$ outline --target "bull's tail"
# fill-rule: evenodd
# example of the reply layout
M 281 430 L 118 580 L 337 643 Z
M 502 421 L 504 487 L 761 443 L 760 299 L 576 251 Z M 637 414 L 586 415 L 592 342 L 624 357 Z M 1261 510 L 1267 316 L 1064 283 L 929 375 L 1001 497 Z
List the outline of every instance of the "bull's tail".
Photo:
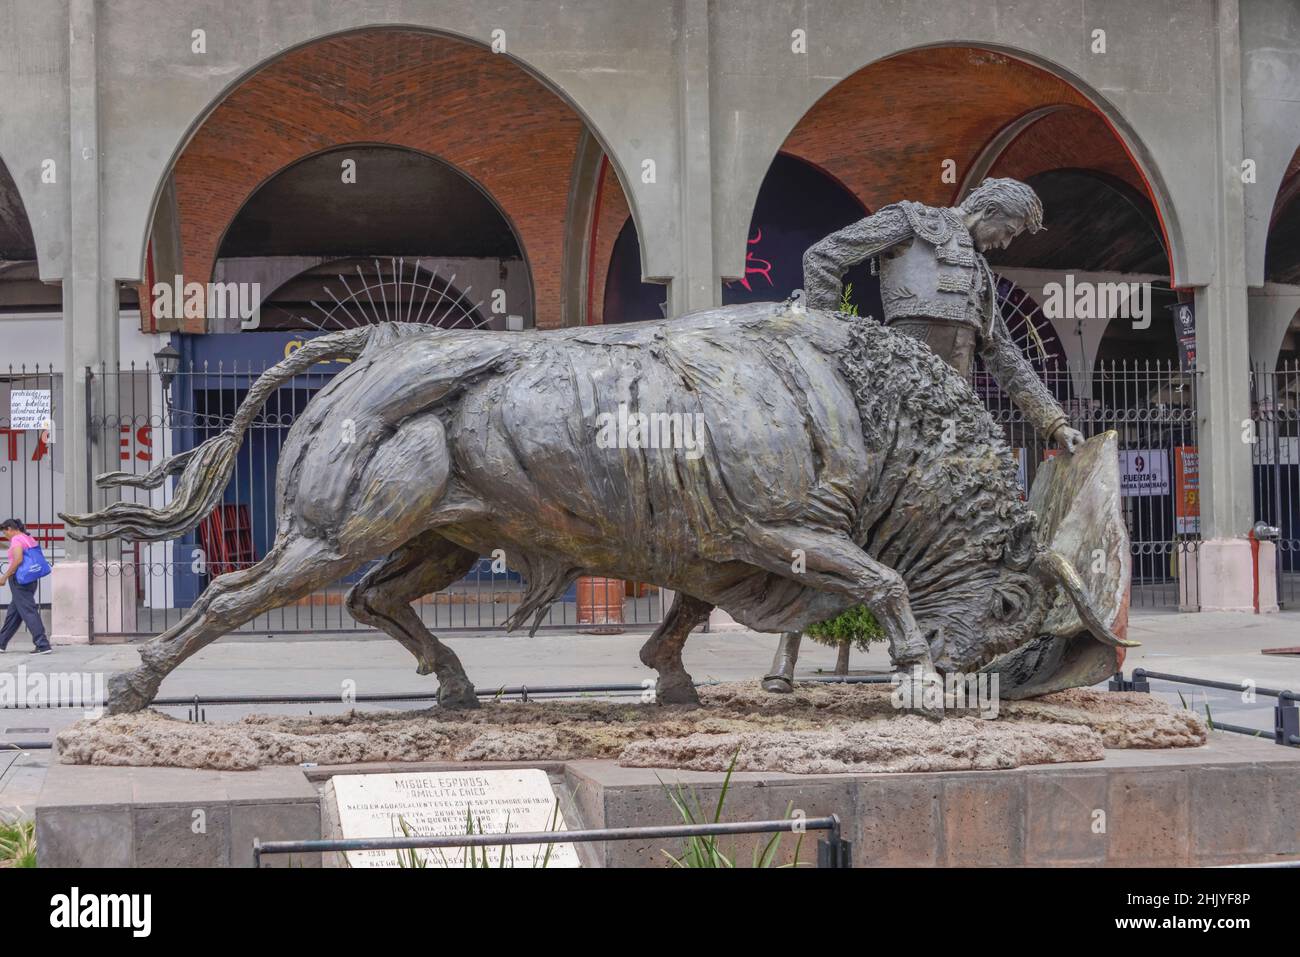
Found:
M 106 473 L 96 478 L 99 487 L 130 487 L 152 489 L 159 487 L 168 475 L 181 475 L 171 501 L 160 509 L 125 501 L 114 502 L 99 511 L 82 514 L 59 514 L 67 524 L 91 531 L 68 531 L 69 537 L 78 540 L 98 540 L 119 537 L 140 541 L 159 541 L 175 538 L 194 528 L 221 501 L 246 430 L 270 395 L 282 384 L 325 360 L 359 357 L 377 327 L 360 327 L 317 337 L 265 372 L 253 385 L 226 430 L 192 449 L 169 458 L 145 475 L 117 472 Z

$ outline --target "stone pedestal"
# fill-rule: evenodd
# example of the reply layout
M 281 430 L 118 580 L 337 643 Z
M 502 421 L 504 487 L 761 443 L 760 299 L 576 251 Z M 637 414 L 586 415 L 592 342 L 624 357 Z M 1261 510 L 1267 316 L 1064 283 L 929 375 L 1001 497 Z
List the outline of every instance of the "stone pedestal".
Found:
M 1270 542 L 1258 542 L 1258 563 L 1254 556 L 1251 542 L 1245 539 L 1204 540 L 1199 549 L 1189 550 L 1184 564 L 1181 594 L 1183 610 L 1220 611 L 1255 612 L 1256 574 L 1258 578 L 1259 612 L 1278 612 L 1275 546 Z
M 90 610 L 89 593 L 91 588 L 86 561 L 59 561 L 51 567 L 51 642 L 55 644 L 86 644 L 90 642 Z M 137 630 L 135 566 L 129 563 L 96 561 L 94 575 L 94 628 L 96 632 L 130 633 Z M 96 643 L 125 640 L 117 637 L 97 637 Z
M 852 866 L 1200 866 L 1288 860 L 1300 856 L 1300 803 L 1293 799 L 1300 776 L 1300 751 L 1259 739 L 1218 731 L 1203 748 L 1109 750 L 1102 761 L 1032 766 L 993 771 L 815 774 L 736 772 L 731 776 L 722 817 L 727 821 L 779 819 L 794 811 L 809 817 L 837 814 L 852 845 Z M 35 809 L 38 854 L 41 867 L 251 866 L 253 841 L 318 839 L 332 827 L 317 787 L 338 774 L 544 767 L 554 782 L 570 829 L 682 823 L 666 789 L 680 786 L 705 807 L 715 806 L 725 777 L 724 773 L 622 767 L 610 759 L 562 762 L 423 762 L 231 771 L 51 764 Z M 679 855 L 681 840 L 635 839 L 577 845 L 587 867 L 667 867 L 663 849 Z M 721 838 L 723 850 L 748 867 L 754 846 L 767 837 Z M 264 866 L 320 866 L 320 854 L 266 856 Z M 806 834 L 799 859 L 811 862 L 820 833 Z M 780 842 L 778 862 L 790 861 L 796 841 L 788 835 Z

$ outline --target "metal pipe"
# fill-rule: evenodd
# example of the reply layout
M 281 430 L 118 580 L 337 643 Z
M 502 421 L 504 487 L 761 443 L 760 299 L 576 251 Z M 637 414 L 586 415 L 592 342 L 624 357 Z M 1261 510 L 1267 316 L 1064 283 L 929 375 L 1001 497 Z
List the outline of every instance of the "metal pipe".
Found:
M 1215 720 L 1212 726 L 1212 730 L 1229 732 L 1264 738 L 1271 741 L 1273 737 L 1273 731 L 1262 729 L 1256 729 L 1224 723 Z
M 1135 681 L 1143 677 L 1239 692 L 1246 690 L 1240 683 L 1236 684 L 1211 680 L 1151 671 L 1141 668 L 1135 668 L 1133 674 Z M 1286 700 L 1300 700 L 1300 695 L 1289 690 L 1281 690 L 1255 687 L 1251 689 L 1254 693 Z
M 157 698 L 150 705 L 156 707 L 193 707 L 197 705 L 284 704 L 343 703 L 340 693 L 303 695 L 224 695 Z M 541 695 L 603 693 L 641 693 L 647 690 L 646 684 L 581 685 L 520 686 L 497 689 L 478 689 L 475 694 L 481 698 L 489 698 L 526 695 L 531 698 Z M 380 702 L 436 700 L 437 692 L 391 692 L 360 694 L 349 697 L 350 702 Z M 863 676 L 822 676 L 799 679 L 808 682 L 834 684 L 867 684 L 888 683 L 893 680 L 893 675 L 867 675 Z M 103 706 L 103 702 L 47 702 L 38 707 L 45 708 L 80 707 L 85 708 Z M 696 688 L 717 685 L 718 681 L 694 682 Z M 0 705 L 0 710 L 25 710 L 13 705 Z
M 255 862 L 264 854 L 314 853 L 379 850 L 433 849 L 442 848 L 601 842 L 614 840 L 663 839 L 765 833 L 791 833 L 807 831 L 831 831 L 833 837 L 839 833 L 839 818 L 833 816 L 815 818 L 681 825 L 651 826 L 494 834 L 470 834 L 427 836 L 255 842 Z

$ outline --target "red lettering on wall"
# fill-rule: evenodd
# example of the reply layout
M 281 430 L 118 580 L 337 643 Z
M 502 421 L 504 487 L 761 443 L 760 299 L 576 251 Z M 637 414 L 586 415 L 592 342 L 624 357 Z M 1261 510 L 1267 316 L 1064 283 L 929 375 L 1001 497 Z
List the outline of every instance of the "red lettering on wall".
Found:
M 145 425 L 136 429 L 134 435 L 137 444 L 144 447 L 136 449 L 134 456 L 137 460 L 152 461 L 152 449 L 151 426 Z M 120 460 L 129 462 L 133 456 L 130 450 L 131 426 L 122 424 L 120 431 L 124 437 L 120 439 Z

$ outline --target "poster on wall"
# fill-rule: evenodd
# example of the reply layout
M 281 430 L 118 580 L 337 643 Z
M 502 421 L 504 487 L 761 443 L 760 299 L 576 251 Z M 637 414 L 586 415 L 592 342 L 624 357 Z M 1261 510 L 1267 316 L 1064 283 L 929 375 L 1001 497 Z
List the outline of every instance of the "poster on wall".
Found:
M 1165 449 L 1132 449 L 1119 451 L 1121 479 L 1121 494 L 1126 497 L 1166 495 L 1170 494 L 1170 479 L 1167 454 Z
M 1174 323 L 1180 359 L 1180 371 L 1185 372 L 1194 371 L 1196 364 L 1196 345 L 1195 312 L 1193 303 L 1178 303 L 1171 307 L 1174 312 Z
M 47 389 L 11 389 L 9 407 L 9 428 L 17 430 L 40 430 L 49 428 L 51 421 L 51 391 Z
M 1179 446 L 1174 449 L 1175 465 L 1175 492 L 1174 505 L 1176 534 L 1189 535 L 1196 535 L 1200 533 L 1199 482 L 1199 461 L 1197 446 Z

